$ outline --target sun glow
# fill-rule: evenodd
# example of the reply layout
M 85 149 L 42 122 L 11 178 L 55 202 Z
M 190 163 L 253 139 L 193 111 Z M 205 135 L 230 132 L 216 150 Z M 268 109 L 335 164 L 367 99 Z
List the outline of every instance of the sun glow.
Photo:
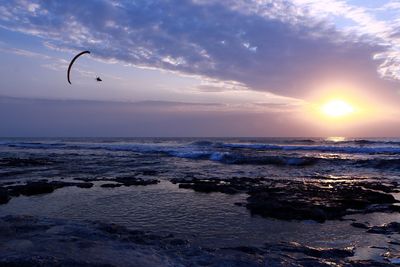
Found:
M 307 103 L 303 106 L 305 111 L 298 117 L 308 123 L 311 127 L 315 127 L 315 131 L 320 131 L 323 135 L 342 136 L 358 135 L 360 130 L 369 127 L 384 118 L 388 118 L 389 109 L 381 104 L 378 97 L 369 93 L 368 86 L 364 85 L 338 82 L 327 82 L 326 85 L 322 84 L 318 84 L 314 87 L 310 87 L 310 93 L 306 98 Z
M 331 100 L 326 103 L 322 105 L 321 110 L 324 115 L 334 118 L 343 117 L 351 114 L 355 111 L 354 110 L 353 106 L 346 102 L 342 100 L 338 99 L 333 99 L 335 100 Z

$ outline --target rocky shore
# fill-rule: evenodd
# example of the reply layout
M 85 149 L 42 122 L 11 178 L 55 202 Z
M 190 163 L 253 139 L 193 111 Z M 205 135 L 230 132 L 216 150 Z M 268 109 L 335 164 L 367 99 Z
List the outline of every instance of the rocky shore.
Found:
M 268 243 L 259 247 L 244 246 L 215 248 L 199 247 L 182 238 L 177 238 L 170 234 L 163 234 L 129 229 L 118 225 L 87 221 L 75 222 L 67 220 L 25 216 L 5 216 L 0 219 L 0 266 L 273 266 L 343 266 L 347 267 L 380 266 L 394 266 L 400 264 L 400 243 L 395 239 L 390 239 L 388 246 L 376 248 L 382 250 L 379 259 L 360 260 L 355 257 L 356 246 L 352 243 L 342 247 L 313 247 L 293 242 Z M 228 195 L 244 194 L 244 199 L 234 204 L 254 214 L 265 218 L 296 222 L 306 220 L 310 220 L 320 223 L 336 220 L 350 220 L 345 216 L 367 214 L 376 212 L 389 213 L 399 213 L 400 203 L 393 195 L 400 192 L 398 183 L 390 180 L 340 180 L 318 179 L 294 180 L 241 177 L 234 177 L 227 179 L 210 178 L 206 179 L 189 176 L 185 178 L 171 179 L 165 183 L 171 182 L 176 190 L 189 190 L 204 194 L 216 192 Z M 147 168 L 130 175 L 101 176 L 60 180 L 45 179 L 22 181 L 9 181 L 0 183 L 0 204 L 6 204 L 14 197 L 48 194 L 65 187 L 76 187 L 86 189 L 95 188 L 112 192 L 120 187 L 143 186 L 151 186 L 160 183 L 158 178 L 159 172 Z M 365 231 L 365 235 L 380 235 L 391 236 L 400 234 L 399 222 L 392 222 L 380 225 L 372 225 L 354 220 L 349 222 L 353 227 Z M 1 164 L 20 166 L 38 166 L 44 164 L 43 159 L 20 161 L 8 159 Z M 50 165 L 54 162 L 44 162 Z
M 394 198 L 392 194 L 399 192 L 397 183 L 393 182 L 389 183 L 382 183 L 361 181 L 343 182 L 312 181 L 280 180 L 275 180 L 263 178 L 233 178 L 228 180 L 214 179 L 200 179 L 192 178 L 190 179 L 173 179 L 172 182 L 178 184 L 180 188 L 189 189 L 199 192 L 209 193 L 212 192 L 219 192 L 228 194 L 245 193 L 249 195 L 246 203 L 236 203 L 247 208 L 253 213 L 261 216 L 285 220 L 314 220 L 318 222 L 322 222 L 329 220 L 340 219 L 347 215 L 361 213 L 384 212 L 400 212 L 399 201 Z
M 132 230 L 115 224 L 107 224 L 99 222 L 75 222 L 58 219 L 41 218 L 28 216 L 5 216 L 0 219 L 0 266 L 137 266 L 141 267 L 174 266 L 230 266 L 245 267 L 267 266 L 271 267 L 284 266 L 338 266 L 353 267 L 394 266 L 390 261 L 384 262 L 353 260 L 354 247 L 334 248 L 319 248 L 306 246 L 298 243 L 288 243 L 284 242 L 275 244 L 268 243 L 261 247 L 240 247 L 213 249 L 194 246 L 185 240 L 176 238 L 172 234 L 160 235 L 145 231 Z M 394 252 L 388 251 L 387 256 Z
M 75 186 L 81 188 L 91 188 L 94 184 L 92 183 L 100 180 L 96 179 L 76 179 L 78 180 L 82 180 L 83 182 L 50 181 L 46 179 L 43 179 L 35 181 L 27 181 L 21 184 L 19 183 L 6 183 L 0 184 L 0 204 L 6 204 L 13 197 L 17 197 L 21 195 L 28 196 L 52 193 L 57 189 L 65 187 Z M 101 187 L 106 187 L 133 186 L 143 186 L 155 184 L 159 183 L 159 180 L 155 179 L 144 179 L 129 176 L 125 177 L 117 177 L 113 179 L 104 179 L 100 181 L 110 181 L 114 183 L 110 183 L 102 184 Z

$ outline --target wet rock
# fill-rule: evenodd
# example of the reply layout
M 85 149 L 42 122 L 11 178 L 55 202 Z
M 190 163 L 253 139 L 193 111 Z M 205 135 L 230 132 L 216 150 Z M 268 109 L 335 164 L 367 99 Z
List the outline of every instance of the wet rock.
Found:
M 400 246 L 400 242 L 394 241 L 389 241 L 388 243 L 393 245 Z
M 76 180 L 86 182 L 90 182 L 101 181 L 101 179 L 95 178 L 89 178 L 77 177 L 73 179 Z
M 209 193 L 214 192 L 219 192 L 229 194 L 234 194 L 239 192 L 235 189 L 229 186 L 222 184 L 217 183 L 219 182 L 209 181 L 200 181 L 193 184 L 186 183 L 178 185 L 180 189 L 181 188 L 191 189 L 197 192 Z
M 288 181 L 284 183 L 279 184 L 273 183 L 268 186 L 262 186 L 250 191 L 246 206 L 253 214 L 257 214 L 266 217 L 288 220 L 304 220 L 311 219 L 321 223 L 326 220 L 339 219 L 349 214 L 369 212 L 368 207 L 374 204 L 387 204 L 381 207 L 385 211 L 392 211 L 392 204 L 398 202 L 391 194 L 365 189 L 357 185 L 332 184 L 328 186 L 321 182 L 307 183 L 292 181 Z
M 358 213 L 387 212 L 400 212 L 400 206 L 394 204 L 400 202 L 395 199 L 391 193 L 395 192 L 397 184 L 388 183 L 387 185 L 380 185 L 374 182 L 370 184 L 364 181 L 338 182 L 310 181 L 306 182 L 289 180 L 279 180 L 260 178 L 235 177 L 227 180 L 216 179 L 212 178 L 208 179 L 198 179 L 194 178 L 184 179 L 172 179 L 171 182 L 179 185 L 179 188 L 191 189 L 198 192 L 210 193 L 211 192 L 219 192 L 228 194 L 245 193 L 249 194 L 246 206 L 252 213 L 266 217 L 288 220 L 314 220 L 318 222 L 324 222 L 325 220 L 340 219 L 346 215 Z
M 312 257 L 327 259 L 332 259 L 345 258 L 349 257 L 354 256 L 354 247 L 349 247 L 341 249 L 333 248 L 319 248 L 302 245 L 298 243 L 294 242 L 289 243 L 273 244 L 266 243 L 265 246 L 268 250 L 272 250 L 274 251 L 279 250 L 284 252 L 293 253 L 300 253 Z
M 359 223 L 353 223 L 351 224 L 352 226 L 357 228 L 366 229 L 367 231 L 367 233 L 380 234 L 388 235 L 395 234 L 395 233 L 400 234 L 400 223 L 396 222 L 393 222 L 379 226 L 369 226 L 365 224 Z
M 3 188 L 0 188 L 0 204 L 4 204 L 8 203 L 8 201 L 12 198 L 9 195 L 7 190 Z
M 78 183 L 75 185 L 79 188 L 89 188 L 93 187 L 93 183 Z
M 9 167 L 16 167 L 35 166 L 48 165 L 54 163 L 54 162 L 46 158 L 4 158 L 0 159 L 0 166 Z
M 0 260 L 0 265 L 10 267 L 45 267 L 49 266 L 60 267 L 74 266 L 79 267 L 115 267 L 115 265 L 94 263 L 82 262 L 71 260 L 66 260 L 60 259 L 56 257 L 50 256 L 43 256 L 37 255 L 35 256 L 13 257 L 8 257 Z
M 300 267 L 337 266 L 349 267 L 394 266 L 388 260 L 396 260 L 395 252 L 385 255 L 389 263 L 380 263 L 372 261 L 352 261 L 348 258 L 354 255 L 353 248 L 319 248 L 306 246 L 298 243 L 269 243 L 262 247 L 239 247 L 219 249 L 210 249 L 198 247 L 185 240 L 175 238 L 171 235 L 159 235 L 145 231 L 132 230 L 123 226 L 99 222 L 74 222 L 61 219 L 54 219 L 25 216 L 8 216 L 0 218 L 0 244 L 4 244 L 0 250 L 0 266 L 141 266 L 145 267 L 162 266 L 212 266 L 216 267 L 229 266 L 258 267 L 267 266 L 271 267 L 290 266 Z M 2 234 L 7 232 L 12 234 Z
M 382 255 L 386 260 L 392 264 L 399 265 L 400 265 L 400 252 L 398 251 L 387 251 Z
M 12 195 L 15 196 L 23 195 L 28 196 L 42 194 L 50 193 L 54 191 L 55 189 L 60 188 L 60 184 L 54 184 L 38 181 L 40 182 L 28 182 L 24 185 L 18 185 L 6 187 Z
M 141 169 L 143 170 L 139 170 L 138 173 L 143 175 L 146 176 L 153 176 L 158 174 L 158 171 L 150 169 Z
M 381 262 L 364 260 L 359 260 L 357 261 L 350 261 L 343 265 L 343 267 L 394 267 L 394 265 L 390 263 Z
M 105 188 L 111 188 L 120 187 L 123 185 L 119 183 L 106 183 L 108 184 L 103 184 L 99 186 Z
M 352 222 L 354 223 L 351 223 L 351 226 L 362 229 L 369 229 L 369 226 L 365 224 L 356 222 Z
M 226 248 L 223 249 L 230 249 L 240 251 L 249 254 L 261 254 L 265 251 L 257 247 L 247 246 L 238 246 L 240 247 Z
M 373 181 L 367 182 L 361 182 L 363 181 L 359 182 L 356 184 L 365 188 L 374 190 L 381 191 L 387 193 L 399 192 L 397 188 L 398 187 L 398 183 L 394 181 L 390 183 L 374 182 Z
M 229 194 L 233 194 L 246 192 L 251 189 L 262 184 L 265 179 L 259 178 L 238 178 L 234 177 L 234 178 L 228 180 L 214 179 L 213 178 L 209 179 L 172 179 L 171 182 L 175 184 L 179 184 L 179 188 L 191 189 L 198 192 L 208 193 L 215 192 L 219 192 Z
M 17 196 L 21 195 L 30 196 L 34 195 L 51 193 L 55 190 L 63 187 L 72 186 L 76 186 L 82 188 L 89 188 L 94 185 L 91 183 L 79 183 L 69 182 L 57 181 L 47 182 L 47 180 L 43 180 L 39 181 L 29 181 L 25 184 L 19 185 L 15 185 L 6 187 L 8 193 L 12 196 Z
M 373 226 L 369 228 L 367 232 L 369 233 L 382 234 L 388 235 L 390 234 L 399 233 L 400 235 L 400 223 L 396 222 L 390 222 L 392 223 L 385 224 L 381 226 Z

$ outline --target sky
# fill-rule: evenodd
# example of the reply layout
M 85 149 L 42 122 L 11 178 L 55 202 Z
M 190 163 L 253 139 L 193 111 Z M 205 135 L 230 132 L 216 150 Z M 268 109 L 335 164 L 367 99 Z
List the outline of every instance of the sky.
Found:
M 325 136 L 400 137 L 400 0 L 192 0 L 138 1 L 94 0 L 78 1 L 0 0 L 0 136 L 14 137 L 27 136 L 118 136 L 197 136 L 201 137 L 222 136 Z M 341 117 L 329 116 L 321 111 L 324 104 L 335 99 L 343 100 L 354 108 L 354 113 Z M 71 71 L 71 86 L 67 81 L 67 70 L 70 60 L 83 49 L 92 52 L 77 59 Z M 97 76 L 101 76 L 102 82 L 94 81 Z

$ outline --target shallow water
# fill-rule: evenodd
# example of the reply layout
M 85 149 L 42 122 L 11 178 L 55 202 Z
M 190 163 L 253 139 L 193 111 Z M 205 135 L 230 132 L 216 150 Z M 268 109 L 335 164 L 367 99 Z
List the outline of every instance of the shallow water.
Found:
M 0 139 L 0 159 L 11 158 L 41 159 L 50 162 L 46 164 L 15 166 L 0 166 L 1 182 L 40 179 L 71 180 L 75 178 L 111 178 L 121 175 L 136 175 L 144 179 L 156 178 L 162 181 L 157 185 L 110 188 L 100 188 L 101 182 L 96 182 L 94 188 L 86 189 L 70 187 L 57 190 L 51 194 L 13 198 L 8 204 L 0 206 L 0 215 L 13 214 L 28 214 L 82 220 L 97 220 L 113 222 L 137 229 L 172 233 L 206 247 L 229 247 L 243 245 L 259 246 L 267 242 L 294 241 L 316 246 L 341 247 L 358 244 L 360 256 L 372 245 L 386 246 L 386 237 L 381 235 L 365 234 L 363 230 L 351 227 L 349 221 L 329 221 L 321 224 L 310 221 L 292 222 L 251 216 L 247 208 L 233 205 L 246 199 L 246 194 L 228 195 L 220 193 L 199 193 L 180 188 L 168 181 L 173 178 L 195 177 L 199 178 L 262 177 L 281 179 L 310 179 L 331 180 L 386 179 L 396 180 L 400 178 L 400 140 L 395 139 L 345 140 L 334 142 L 328 139 L 302 139 L 95 139 Z M 359 221 L 367 221 L 374 225 L 399 220 L 398 214 L 376 214 L 351 216 Z M 150 170 L 156 173 L 145 174 Z

